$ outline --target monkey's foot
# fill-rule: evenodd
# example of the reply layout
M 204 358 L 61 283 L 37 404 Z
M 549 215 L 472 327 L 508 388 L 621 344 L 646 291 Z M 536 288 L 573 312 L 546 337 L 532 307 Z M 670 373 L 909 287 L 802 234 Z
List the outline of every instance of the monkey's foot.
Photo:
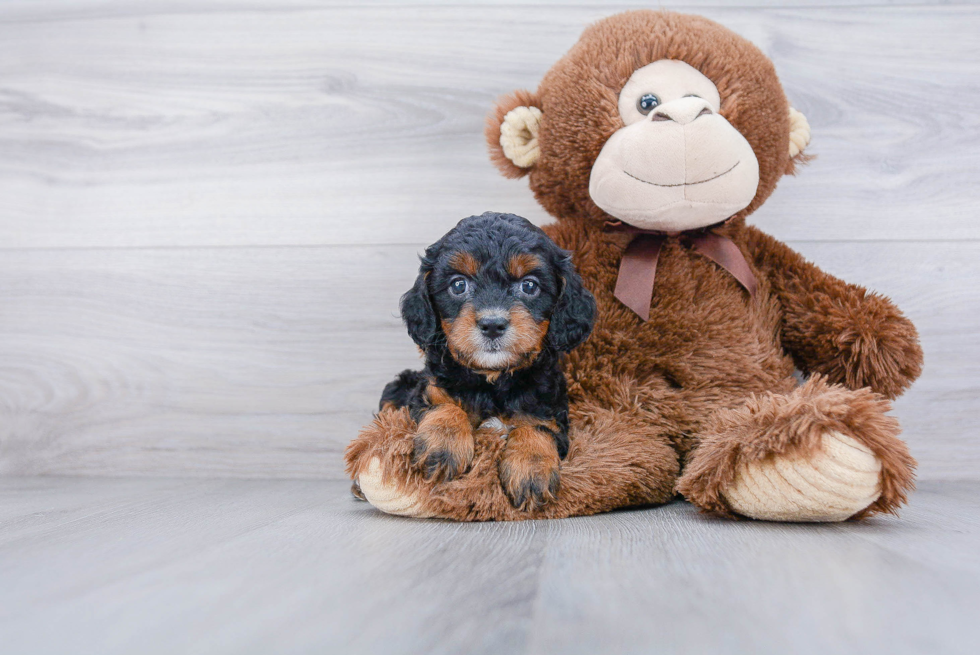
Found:
M 866 516 L 878 512 L 896 512 L 911 488 L 915 463 L 900 438 L 897 421 L 887 415 L 889 402 L 867 389 L 851 390 L 814 377 L 788 395 L 770 394 L 753 398 L 741 408 L 721 412 L 708 427 L 708 431 L 688 462 L 677 489 L 704 510 L 765 520 L 786 521 L 831 522 Z
M 425 477 L 424 468 L 417 466 L 417 426 L 405 409 L 386 409 L 381 411 L 372 423 L 365 427 L 354 441 L 348 446 L 345 455 L 347 469 L 360 496 L 382 511 L 391 514 L 421 518 L 433 516 L 434 512 L 423 503 L 433 483 Z
M 364 497 L 375 507 L 385 513 L 416 518 L 429 518 L 435 515 L 432 511 L 426 509 L 424 502 L 424 495 L 418 490 L 406 489 L 390 481 L 386 482 L 383 478 L 380 457 L 372 457 L 369 461 L 366 469 L 359 474 L 357 480 Z
M 347 471 L 365 499 L 377 509 L 386 513 L 417 518 L 446 518 L 458 520 L 486 520 L 497 516 L 486 516 L 493 506 L 504 507 L 511 513 L 516 513 L 505 498 L 496 473 L 496 463 L 505 443 L 502 437 L 505 432 L 504 426 L 485 426 L 467 436 L 470 443 L 468 457 L 469 469 L 447 480 L 445 476 L 433 476 L 426 457 L 419 457 L 420 429 L 404 409 L 383 409 L 348 447 L 345 454 Z M 473 456 L 474 441 L 478 446 L 479 456 Z
M 867 508 L 881 496 L 880 476 L 881 463 L 868 448 L 849 436 L 838 432 L 829 432 L 822 435 L 820 447 L 813 455 L 787 455 L 742 463 L 736 473 L 734 483 L 722 489 L 721 494 L 734 512 L 751 518 L 778 521 L 832 522 L 845 520 Z

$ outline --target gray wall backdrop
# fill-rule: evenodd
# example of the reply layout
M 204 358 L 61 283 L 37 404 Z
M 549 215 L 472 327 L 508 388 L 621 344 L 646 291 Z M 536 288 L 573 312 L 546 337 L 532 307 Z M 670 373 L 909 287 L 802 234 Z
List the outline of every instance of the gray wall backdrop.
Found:
M 398 296 L 412 283 L 420 250 L 465 216 L 491 209 L 518 212 L 541 224 L 550 221 L 522 182 L 502 179 L 487 161 L 482 122 L 495 97 L 516 88 L 532 88 L 588 23 L 625 6 L 566 3 L 427 6 L 374 3 L 241 1 L 101 2 L 0 2 L 0 474 L 45 474 L 341 478 L 343 446 L 370 417 L 383 383 L 418 358 L 396 315 Z M 927 356 L 924 377 L 895 406 L 925 480 L 975 477 L 980 461 L 976 424 L 980 393 L 980 224 L 980 8 L 973 4 L 802 2 L 753 2 L 740 6 L 687 5 L 752 39 L 774 60 L 790 99 L 812 123 L 814 163 L 786 180 L 752 220 L 829 271 L 893 297 L 920 328 Z

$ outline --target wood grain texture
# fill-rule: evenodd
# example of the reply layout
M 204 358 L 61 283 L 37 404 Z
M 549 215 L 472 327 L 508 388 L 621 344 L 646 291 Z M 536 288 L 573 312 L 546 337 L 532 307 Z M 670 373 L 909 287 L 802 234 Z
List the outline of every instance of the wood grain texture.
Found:
M 572 45 L 585 25 L 624 6 L 372 6 L 257 3 L 60 3 L 0 4 L 0 243 L 7 248 L 408 243 L 431 242 L 457 217 L 490 209 L 506 210 L 545 220 L 523 183 L 504 180 L 490 167 L 482 139 L 482 122 L 495 97 L 518 87 L 534 87 L 553 61 Z M 895 7 L 697 8 L 756 42 L 774 60 L 793 103 L 808 115 L 815 135 L 811 150 L 820 157 L 796 179 L 788 180 L 757 216 L 759 224 L 785 239 L 976 239 L 980 136 L 975 108 L 980 102 L 980 9 L 968 5 Z
M 420 246 L 6 251 L 0 263 L 0 474 L 54 474 L 342 478 L 340 452 L 374 411 L 383 385 L 402 369 L 419 365 L 418 355 L 397 315 L 397 298 L 414 283 Z M 828 271 L 891 296 L 920 328 L 927 361 L 923 377 L 895 406 L 924 479 L 975 477 L 980 465 L 980 445 L 976 437 L 980 372 L 980 243 L 821 243 L 792 244 Z
M 550 522 L 459 524 L 388 517 L 349 497 L 344 483 L 319 481 L 120 480 L 55 478 L 0 478 L 0 640 L 5 655 L 64 653 L 348 653 L 396 655 L 422 653 L 802 653 L 973 653 L 980 634 L 975 617 L 980 608 L 980 507 L 978 482 L 922 484 L 902 518 L 878 517 L 861 524 L 804 525 L 717 521 L 700 517 L 687 503 Z
M 548 221 L 522 182 L 504 181 L 489 165 L 481 138 L 483 117 L 497 94 L 534 84 L 588 23 L 623 6 L 487 3 L 471 6 L 245 1 L 119 3 L 115 1 L 0 2 L 0 473 L 47 474 L 341 478 L 339 451 L 371 414 L 383 383 L 418 359 L 396 315 L 397 299 L 414 278 L 416 252 L 464 216 L 491 208 L 523 213 L 539 223 Z M 980 8 L 974 5 L 823 7 L 819 1 L 786 7 L 702 7 L 697 10 L 749 37 L 774 58 L 791 98 L 813 124 L 815 162 L 781 188 L 753 220 L 847 280 L 863 282 L 895 297 L 921 328 L 927 356 L 925 377 L 895 406 L 926 479 L 976 477 L 980 448 L 973 425 L 980 401 L 977 271 L 980 129 L 973 107 L 980 101 Z

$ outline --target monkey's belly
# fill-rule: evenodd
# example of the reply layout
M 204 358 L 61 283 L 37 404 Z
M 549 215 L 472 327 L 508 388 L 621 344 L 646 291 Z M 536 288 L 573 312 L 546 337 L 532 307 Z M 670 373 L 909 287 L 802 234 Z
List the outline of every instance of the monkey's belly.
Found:
M 644 322 L 613 296 L 614 276 L 607 276 L 608 286 L 593 290 L 598 304 L 598 319 L 592 336 L 571 355 L 566 372 L 584 391 L 598 391 L 600 386 L 630 380 L 635 385 L 667 400 L 667 396 L 702 394 L 726 405 L 737 404 L 748 394 L 769 391 L 788 391 L 792 386 L 793 362 L 779 342 L 780 312 L 766 281 L 761 278 L 757 293 L 751 297 L 729 273 L 698 254 L 673 244 L 665 247 L 659 264 L 649 320 Z

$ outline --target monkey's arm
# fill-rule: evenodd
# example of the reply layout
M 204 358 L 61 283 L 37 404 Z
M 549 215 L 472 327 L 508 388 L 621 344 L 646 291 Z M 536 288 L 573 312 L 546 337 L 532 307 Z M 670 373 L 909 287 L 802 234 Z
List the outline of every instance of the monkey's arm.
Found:
M 517 520 L 587 515 L 632 505 L 664 503 L 674 496 L 674 485 L 679 469 L 678 456 L 665 432 L 650 425 L 643 417 L 623 410 L 624 403 L 617 403 L 617 409 L 609 409 L 586 400 L 573 410 L 571 444 L 567 457 L 560 465 L 560 490 L 553 501 L 530 509 L 516 509 L 505 491 L 500 471 L 508 444 L 499 432 L 482 428 L 475 433 L 476 453 L 469 472 L 452 481 L 439 483 L 426 479 L 412 457 L 416 427 L 405 408 L 382 410 L 348 447 L 345 455 L 347 472 L 360 486 L 367 500 L 377 508 L 388 513 L 417 517 L 437 517 L 464 521 Z M 543 444 L 554 453 L 554 447 L 550 438 Z
M 919 376 L 924 359 L 915 327 L 889 299 L 857 285 L 849 284 L 824 272 L 784 244 L 750 226 L 746 232 L 746 246 L 755 265 L 763 271 L 782 307 L 783 315 L 781 330 L 782 344 L 803 372 L 824 374 L 831 383 L 840 383 L 852 389 L 867 387 L 889 398 L 896 398 Z

